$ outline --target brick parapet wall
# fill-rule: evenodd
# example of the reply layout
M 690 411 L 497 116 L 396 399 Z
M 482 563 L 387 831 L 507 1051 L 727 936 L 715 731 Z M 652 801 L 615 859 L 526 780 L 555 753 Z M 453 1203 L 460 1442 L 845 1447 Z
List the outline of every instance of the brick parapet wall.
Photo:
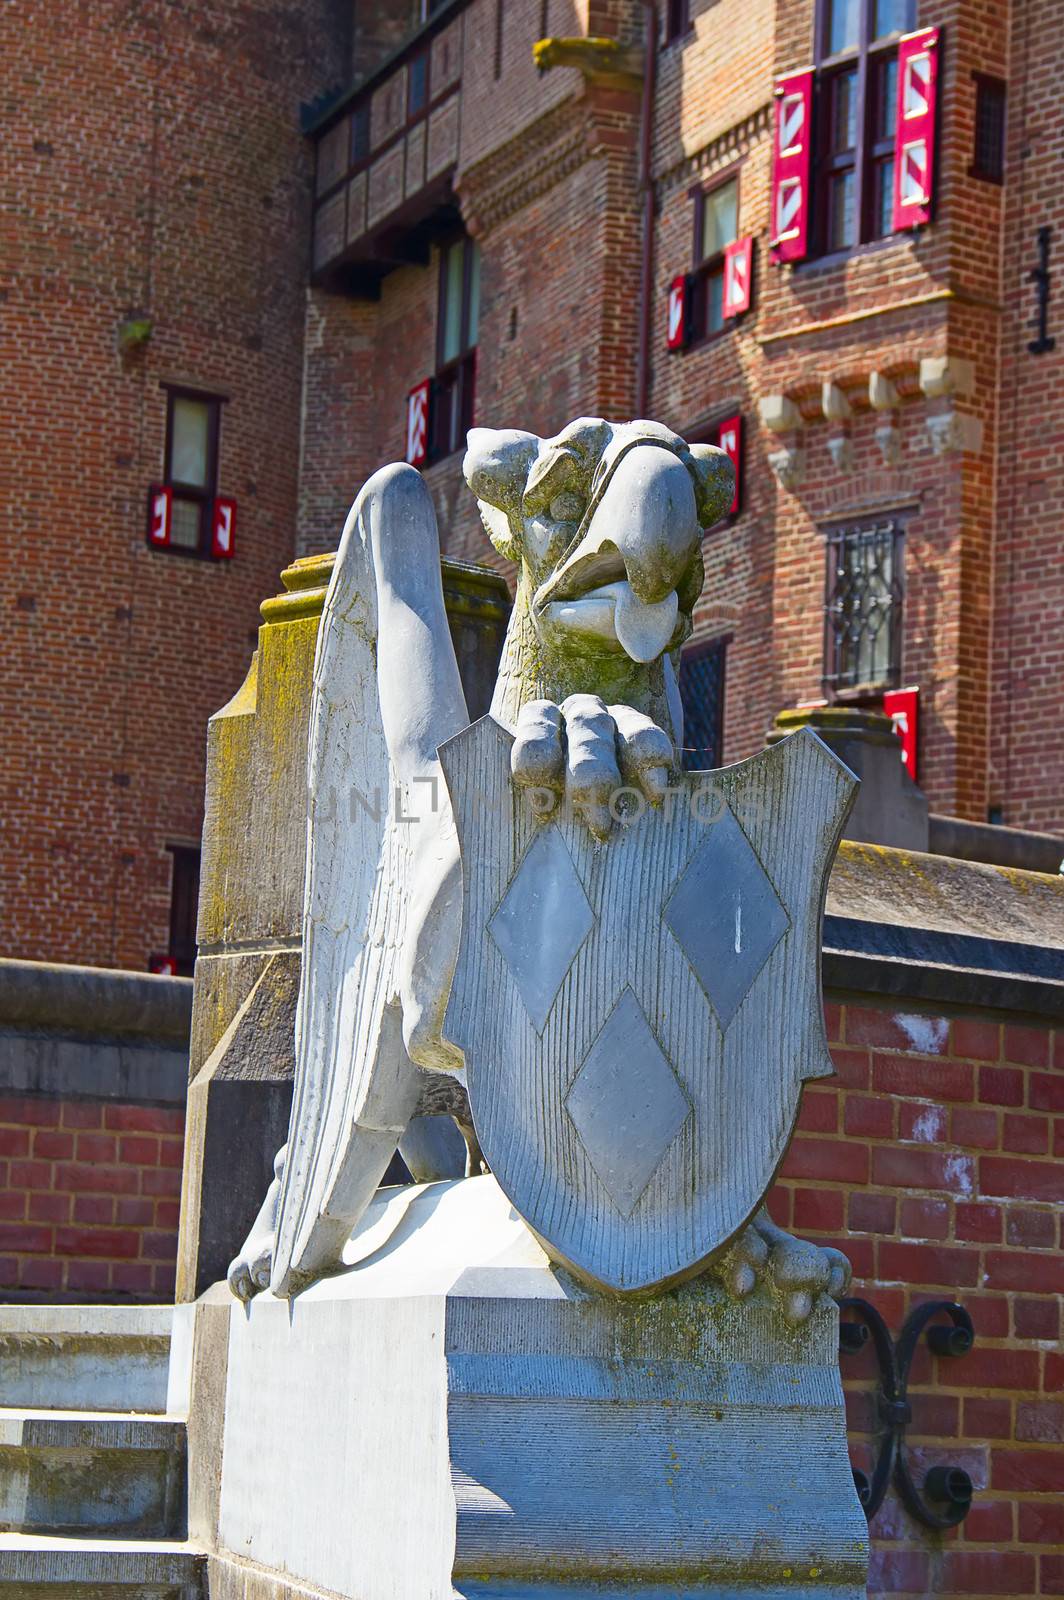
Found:
M 163 1301 L 173 1300 L 185 1114 L 181 1109 L 107 1101 L 5 1096 L 0 1097 L 0 1298 Z
M 1064 1593 L 1064 1362 L 1059 1346 L 1064 1275 L 1061 1203 L 1064 1193 L 1064 1031 L 1024 1022 L 834 1001 L 825 1007 L 837 1078 L 806 1086 L 797 1132 L 769 1203 L 776 1221 L 800 1235 L 841 1248 L 855 1267 L 852 1293 L 872 1301 L 896 1335 L 910 1309 L 930 1299 L 958 1299 L 972 1314 L 977 1339 L 970 1355 L 948 1360 L 919 1351 L 912 1372 L 911 1460 L 917 1482 L 933 1463 L 963 1467 L 976 1485 L 975 1507 L 959 1529 L 934 1534 L 911 1519 L 892 1491 L 874 1521 L 870 1595 L 1047 1595 Z M 842 1357 L 855 1466 L 871 1467 L 876 1375 L 872 1351 Z

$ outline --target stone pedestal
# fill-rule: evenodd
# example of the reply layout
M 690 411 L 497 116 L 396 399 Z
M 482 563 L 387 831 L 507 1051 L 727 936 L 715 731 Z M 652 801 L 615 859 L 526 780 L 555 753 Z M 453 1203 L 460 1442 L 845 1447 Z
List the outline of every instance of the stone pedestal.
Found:
M 601 1595 L 856 1599 L 864 1594 L 868 1536 L 850 1476 L 837 1356 L 837 1311 L 825 1298 L 801 1330 L 788 1329 L 765 1290 L 738 1304 L 706 1277 L 654 1298 L 622 1301 L 591 1293 L 554 1268 L 491 1177 L 381 1192 L 349 1247 L 345 1271 L 288 1303 L 261 1296 L 250 1305 L 200 1304 L 192 1413 L 210 1392 L 219 1426 L 190 1433 L 192 1536 L 209 1546 L 210 1595 L 216 1600 L 284 1600 L 321 1593 L 370 1600 L 451 1600 L 452 1595 L 508 1600 Z

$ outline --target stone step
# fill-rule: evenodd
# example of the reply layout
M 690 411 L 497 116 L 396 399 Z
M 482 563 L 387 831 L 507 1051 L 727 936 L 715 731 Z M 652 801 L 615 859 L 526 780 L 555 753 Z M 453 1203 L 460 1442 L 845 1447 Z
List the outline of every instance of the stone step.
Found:
M 143 1600 L 202 1600 L 205 1557 L 178 1542 L 144 1542 L 47 1537 L 9 1533 L 0 1535 L 0 1596 L 14 1600 Z
M 0 1530 L 25 1533 L 67 1533 L 85 1538 L 122 1535 L 144 1539 L 184 1537 L 186 1519 L 185 1468 L 185 1423 L 173 1418 L 73 1411 L 4 1409 L 0 1411 Z
M 173 1307 L 16 1305 L 0 1307 L 0 1395 L 7 1406 L 86 1411 L 157 1413 L 166 1410 L 167 1376 Z

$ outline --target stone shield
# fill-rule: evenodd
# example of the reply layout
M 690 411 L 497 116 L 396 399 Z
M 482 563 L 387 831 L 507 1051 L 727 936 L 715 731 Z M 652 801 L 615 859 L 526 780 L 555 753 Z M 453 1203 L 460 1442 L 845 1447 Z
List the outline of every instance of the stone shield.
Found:
M 485 1158 L 507 1196 L 553 1257 L 585 1279 L 611 1292 L 649 1292 L 694 1274 L 742 1228 L 770 1186 L 794 1128 L 802 1081 L 831 1074 L 820 1006 L 820 930 L 827 876 L 858 781 L 809 729 L 730 769 L 682 774 L 659 810 L 644 807 L 628 789 L 614 799 L 619 822 L 604 845 L 567 808 L 544 820 L 531 797 L 510 782 L 510 733 L 486 717 L 440 748 L 461 848 L 464 886 L 462 939 L 443 1032 L 464 1052 L 472 1114 Z

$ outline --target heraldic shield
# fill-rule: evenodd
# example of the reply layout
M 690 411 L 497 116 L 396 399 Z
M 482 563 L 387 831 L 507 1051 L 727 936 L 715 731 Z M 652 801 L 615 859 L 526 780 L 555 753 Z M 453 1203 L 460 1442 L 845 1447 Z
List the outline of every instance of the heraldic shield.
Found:
M 501 1188 L 553 1258 L 603 1290 L 647 1293 L 696 1273 L 745 1225 L 769 1188 L 794 1128 L 803 1080 L 831 1074 L 822 1018 L 820 975 L 821 922 L 827 877 L 858 780 L 808 728 L 733 768 L 681 774 L 657 810 L 631 790 L 617 791 L 612 808 L 619 820 L 604 845 L 569 810 L 537 815 L 536 795 L 511 783 L 509 733 L 488 716 L 440 748 L 460 843 L 464 881 L 463 934 L 443 1032 L 464 1052 L 471 1112 L 485 1157 Z

